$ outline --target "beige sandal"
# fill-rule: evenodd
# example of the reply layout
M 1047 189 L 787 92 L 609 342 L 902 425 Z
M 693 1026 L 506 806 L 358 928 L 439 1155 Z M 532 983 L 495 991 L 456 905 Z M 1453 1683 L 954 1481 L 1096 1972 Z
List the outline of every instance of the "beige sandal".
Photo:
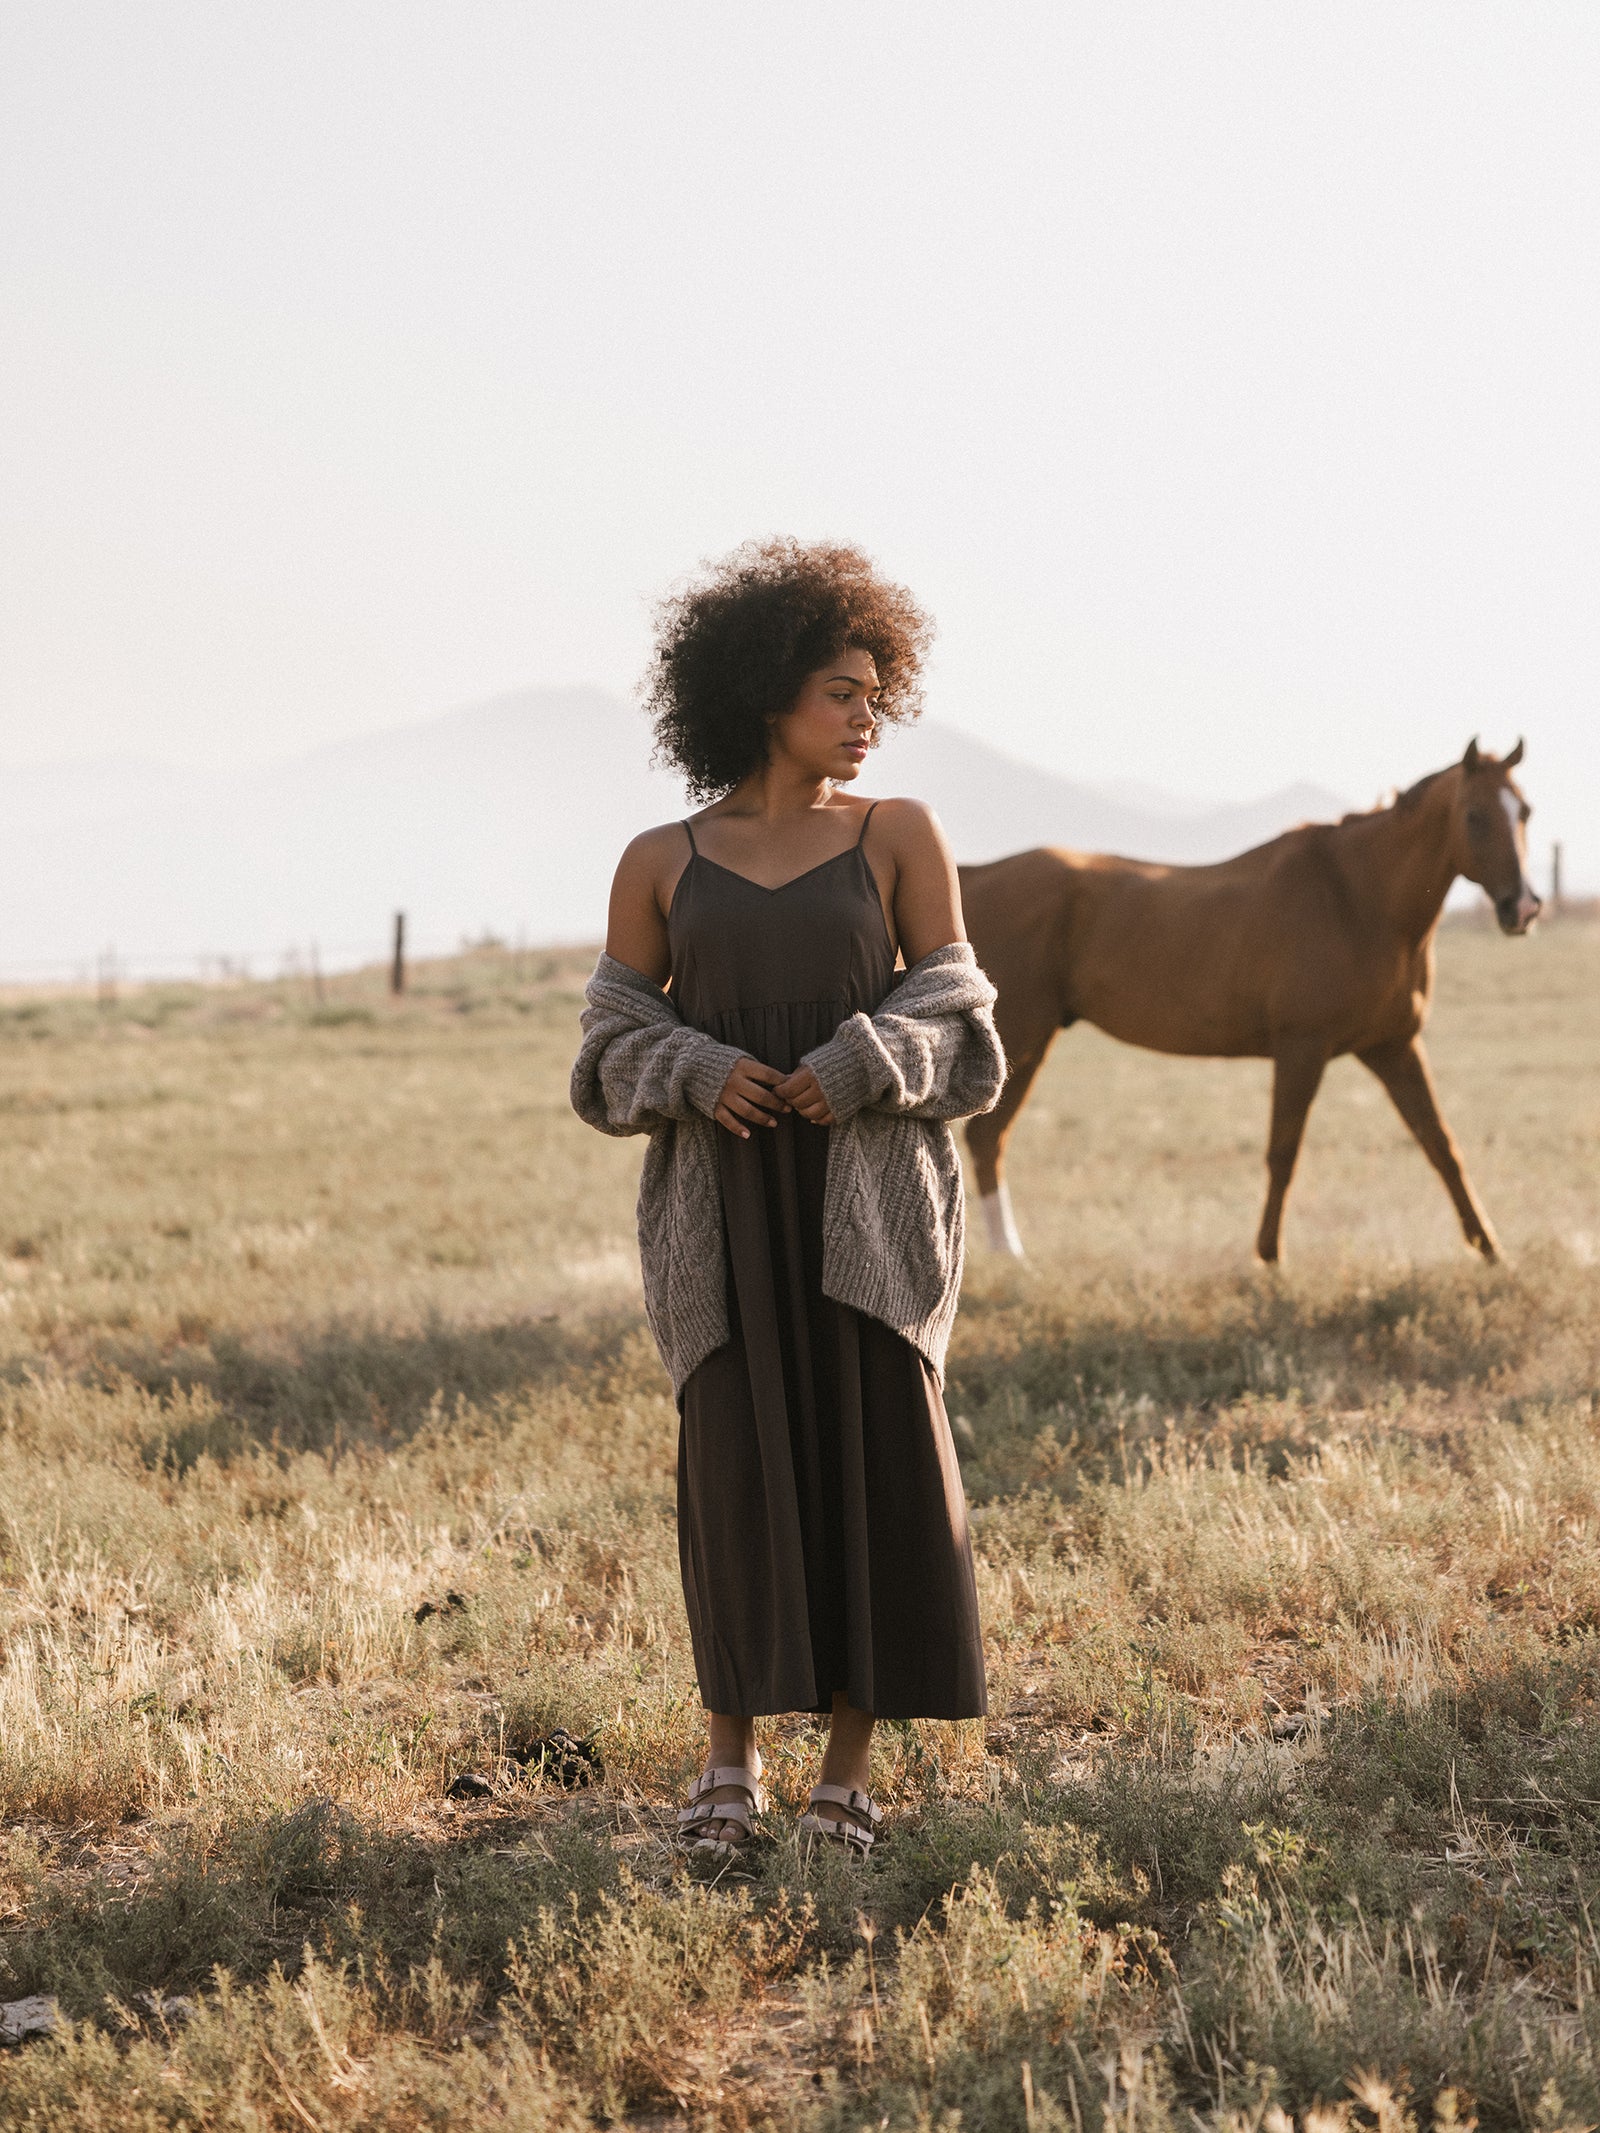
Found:
M 867 1792 L 821 1782 L 810 1791 L 809 1800 L 812 1811 L 801 1817 L 797 1827 L 808 1838 L 838 1845 L 864 1861 L 875 1843 L 877 1829 L 884 1817 L 884 1810 Z M 839 1805 L 850 1819 L 823 1816 L 813 1811 L 820 1805 Z
M 753 1819 L 766 1811 L 766 1798 L 757 1773 L 741 1766 L 708 1767 L 689 1789 L 689 1805 L 678 1813 L 680 1835 L 692 1852 L 723 1862 L 731 1860 L 751 1836 Z M 733 1824 L 741 1833 L 738 1838 L 694 1833 L 717 1823 Z M 721 1787 L 738 1787 L 745 1798 L 719 1801 L 710 1796 Z

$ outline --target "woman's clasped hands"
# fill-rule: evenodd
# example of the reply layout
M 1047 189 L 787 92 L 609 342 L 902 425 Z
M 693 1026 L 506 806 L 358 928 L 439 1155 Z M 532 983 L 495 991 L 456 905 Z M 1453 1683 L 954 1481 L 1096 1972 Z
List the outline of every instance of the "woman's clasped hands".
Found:
M 815 1125 L 830 1126 L 835 1122 L 815 1073 L 805 1064 L 788 1075 L 747 1055 L 739 1059 L 728 1075 L 712 1114 L 716 1122 L 742 1138 L 748 1138 L 751 1125 L 775 1127 L 780 1116 L 792 1110 Z

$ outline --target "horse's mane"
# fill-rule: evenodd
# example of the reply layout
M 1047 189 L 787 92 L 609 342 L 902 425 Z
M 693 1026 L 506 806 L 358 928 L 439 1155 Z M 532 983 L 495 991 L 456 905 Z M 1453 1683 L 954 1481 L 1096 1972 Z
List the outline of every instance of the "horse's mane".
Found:
M 1369 820 L 1378 815 L 1390 812 L 1409 810 L 1417 805 L 1428 790 L 1449 773 L 1453 765 L 1448 768 L 1427 774 L 1405 790 L 1397 793 L 1391 800 L 1366 810 L 1354 810 L 1338 817 L 1339 826 Z
M 1417 804 L 1425 793 L 1441 778 L 1448 775 L 1448 770 L 1441 770 L 1426 775 L 1397 796 L 1392 805 L 1398 810 L 1406 810 Z

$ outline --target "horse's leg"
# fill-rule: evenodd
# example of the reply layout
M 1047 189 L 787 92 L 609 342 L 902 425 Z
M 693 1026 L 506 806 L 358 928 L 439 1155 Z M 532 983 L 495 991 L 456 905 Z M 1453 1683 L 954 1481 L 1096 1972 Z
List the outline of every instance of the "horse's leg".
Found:
M 1057 1025 L 1031 1030 L 1025 1038 L 1007 1040 L 1008 1076 L 998 1103 L 993 1111 L 972 1117 L 967 1124 L 967 1140 L 973 1159 L 988 1240 L 991 1249 L 1020 1258 L 1024 1255 L 1003 1173 L 1005 1147 L 1012 1127 L 1054 1039 Z
M 1307 1116 L 1325 1070 L 1326 1054 L 1319 1043 L 1303 1041 L 1285 1046 L 1274 1054 L 1274 1079 L 1268 1154 L 1269 1187 L 1256 1247 L 1258 1257 L 1267 1264 L 1278 1261 L 1283 1206 L 1296 1164 Z
M 1411 1132 L 1445 1184 L 1460 1219 L 1467 1242 L 1489 1260 L 1498 1259 L 1499 1249 L 1493 1229 L 1467 1178 L 1453 1137 L 1439 1112 L 1435 1090 L 1421 1038 L 1373 1046 L 1357 1055 L 1382 1083 Z

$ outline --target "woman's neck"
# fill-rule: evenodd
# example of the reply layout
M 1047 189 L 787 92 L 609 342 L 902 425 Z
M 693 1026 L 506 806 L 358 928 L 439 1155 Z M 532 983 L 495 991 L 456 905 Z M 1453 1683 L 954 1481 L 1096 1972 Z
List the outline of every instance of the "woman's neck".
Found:
M 727 814 L 774 822 L 826 809 L 832 804 L 836 789 L 830 779 L 817 777 L 799 766 L 772 762 L 740 783 L 720 805 Z

